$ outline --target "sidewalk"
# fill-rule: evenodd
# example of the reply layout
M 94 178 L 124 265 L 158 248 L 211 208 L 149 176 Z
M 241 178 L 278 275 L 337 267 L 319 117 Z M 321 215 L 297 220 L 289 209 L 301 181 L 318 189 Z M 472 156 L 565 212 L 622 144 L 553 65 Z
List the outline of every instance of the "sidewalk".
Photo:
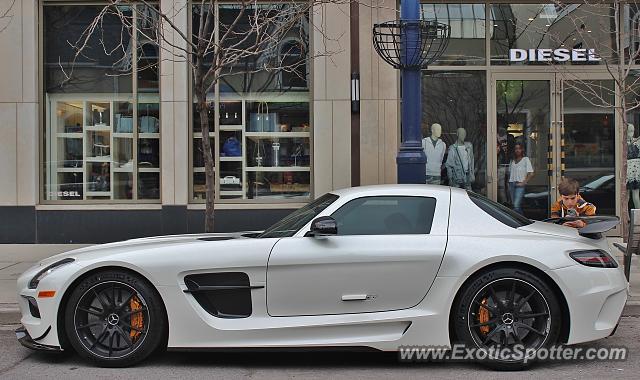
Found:
M 19 314 L 17 306 L 17 301 L 16 280 L 21 273 L 40 260 L 47 257 L 66 251 L 86 246 L 87 245 L 0 245 L 0 324 L 12 324 L 19 323 Z M 634 256 L 632 260 L 631 280 L 630 285 L 631 296 L 627 302 L 627 308 L 625 313 L 628 315 L 640 315 L 640 257 Z M 613 252 L 620 253 L 614 247 Z M 620 241 L 620 239 L 610 241 L 610 243 L 616 241 Z M 621 259 L 620 254 L 617 259 Z

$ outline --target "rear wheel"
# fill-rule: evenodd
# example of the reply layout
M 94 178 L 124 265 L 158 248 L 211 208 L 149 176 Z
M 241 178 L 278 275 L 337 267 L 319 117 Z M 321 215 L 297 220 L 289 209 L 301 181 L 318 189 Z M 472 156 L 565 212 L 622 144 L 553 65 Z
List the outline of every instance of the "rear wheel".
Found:
M 161 300 L 155 289 L 139 276 L 125 271 L 116 271 L 110 270 L 91 275 L 80 282 L 71 295 L 65 311 L 65 327 L 69 341 L 79 355 L 93 361 L 100 366 L 111 367 L 121 367 L 136 364 L 147 357 L 158 348 L 164 340 L 166 320 Z
M 557 343 L 560 333 L 562 315 L 557 297 L 544 280 L 529 272 L 518 269 L 504 268 L 490 271 L 479 276 L 465 286 L 454 308 L 454 327 L 456 335 L 468 348 L 484 349 L 490 353 L 498 354 L 480 361 L 493 368 L 508 370 L 524 369 L 534 361 L 535 356 L 525 356 L 526 353 L 532 353 Z

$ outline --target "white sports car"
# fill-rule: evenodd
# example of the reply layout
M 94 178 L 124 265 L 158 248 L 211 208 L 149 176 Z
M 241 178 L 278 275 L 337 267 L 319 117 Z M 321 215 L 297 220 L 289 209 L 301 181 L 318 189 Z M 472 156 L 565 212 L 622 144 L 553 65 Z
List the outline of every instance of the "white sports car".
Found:
M 627 299 L 628 283 L 600 233 L 618 223 L 598 219 L 582 230 L 529 220 L 477 194 L 442 186 L 414 185 L 383 185 L 335 191 L 324 195 L 260 233 L 208 234 L 144 238 L 78 249 L 42 261 L 17 279 L 23 327 L 16 332 L 22 344 L 31 348 L 55 351 L 72 350 L 102 366 L 127 366 L 141 361 L 157 349 L 311 347 L 365 347 L 392 352 L 404 346 L 446 346 L 460 342 L 472 347 L 519 346 L 533 350 L 561 343 L 571 344 L 597 340 L 613 334 Z M 522 358 L 505 357 L 491 364 L 505 368 L 523 367 Z

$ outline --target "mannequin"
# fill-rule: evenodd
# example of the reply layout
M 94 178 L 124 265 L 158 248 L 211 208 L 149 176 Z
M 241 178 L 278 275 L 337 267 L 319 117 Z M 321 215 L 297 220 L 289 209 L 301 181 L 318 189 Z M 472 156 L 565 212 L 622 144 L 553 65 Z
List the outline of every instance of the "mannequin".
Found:
M 513 152 L 514 139 L 512 135 L 508 134 L 506 128 L 502 127 L 498 128 L 497 145 L 497 173 L 498 201 L 503 204 L 508 202 L 507 191 L 507 183 L 510 160 Z
M 630 191 L 633 203 L 633 207 L 637 209 L 640 208 L 640 137 L 634 139 L 635 129 L 634 124 L 627 124 L 627 187 Z
M 442 132 L 442 126 L 437 123 L 431 124 L 431 136 L 422 139 L 422 146 L 427 158 L 426 167 L 426 184 L 434 184 L 438 185 L 441 184 L 441 174 L 442 164 L 447 145 L 440 139 Z
M 457 141 L 449 147 L 447 159 L 445 164 L 449 180 L 449 185 L 453 187 L 458 187 L 471 190 L 471 184 L 475 181 L 474 168 L 474 157 L 472 144 L 465 141 L 466 137 L 466 130 L 463 128 L 457 128 Z

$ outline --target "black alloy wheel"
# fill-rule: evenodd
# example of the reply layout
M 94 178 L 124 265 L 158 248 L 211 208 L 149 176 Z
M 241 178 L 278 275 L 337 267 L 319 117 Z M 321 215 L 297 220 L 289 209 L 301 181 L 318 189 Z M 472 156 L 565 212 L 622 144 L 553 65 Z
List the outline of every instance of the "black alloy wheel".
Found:
M 466 286 L 454 309 L 457 315 L 454 326 L 457 337 L 468 346 L 499 354 L 481 361 L 494 368 L 511 370 L 527 368 L 534 358 L 523 355 L 558 343 L 562 316 L 556 296 L 545 282 L 531 273 L 516 269 L 497 269 L 480 276 Z
M 127 272 L 108 271 L 91 276 L 81 282 L 74 290 L 67 305 L 65 323 L 68 338 L 76 351 L 82 356 L 91 360 L 102 366 L 117 367 L 132 365 L 144 359 L 158 348 L 163 339 L 166 323 L 163 309 L 157 293 L 145 280 Z

